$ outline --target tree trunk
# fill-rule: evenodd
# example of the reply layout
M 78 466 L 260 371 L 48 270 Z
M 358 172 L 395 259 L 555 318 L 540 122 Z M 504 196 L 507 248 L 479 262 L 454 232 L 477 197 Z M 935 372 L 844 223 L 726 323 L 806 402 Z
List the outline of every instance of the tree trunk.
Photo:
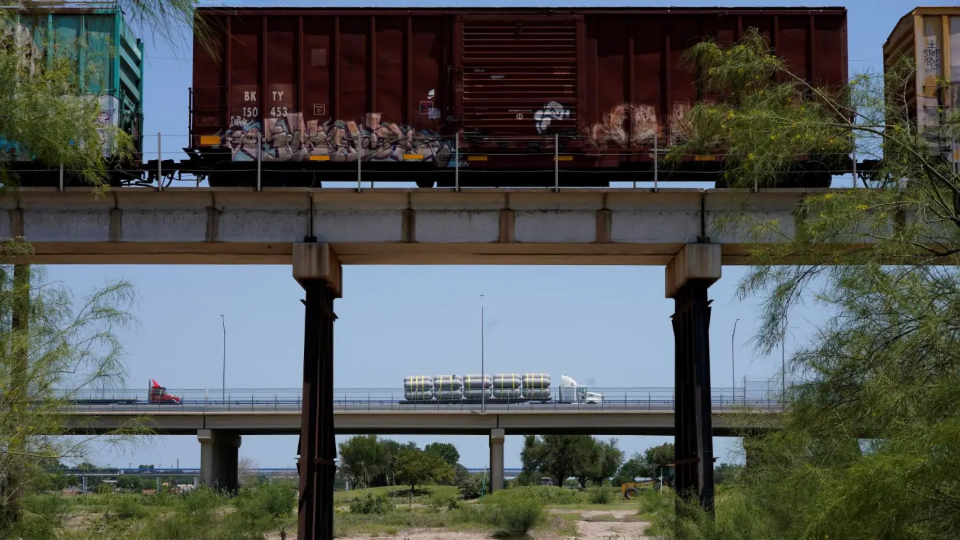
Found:
M 16 416 L 16 409 L 26 397 L 28 381 L 28 345 L 26 337 L 29 331 L 30 289 L 30 265 L 14 265 L 12 320 L 12 327 L 14 339 L 10 346 L 8 359 L 10 363 L 10 385 L 7 391 L 11 413 Z M 21 523 L 23 516 L 23 478 L 20 474 L 22 467 L 17 466 L 14 461 L 14 465 L 7 471 L 6 486 L 7 491 L 6 496 L 7 516 L 11 523 Z M 25 455 L 26 440 L 11 439 L 9 450 L 12 455 Z

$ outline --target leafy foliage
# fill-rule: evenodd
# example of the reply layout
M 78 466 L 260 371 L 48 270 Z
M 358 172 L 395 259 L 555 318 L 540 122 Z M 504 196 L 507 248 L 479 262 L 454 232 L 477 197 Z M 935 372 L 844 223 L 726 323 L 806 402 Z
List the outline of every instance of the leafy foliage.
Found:
M 489 491 L 487 475 L 481 474 L 474 474 L 469 476 L 458 484 L 458 492 L 460 497 L 466 500 L 476 499 L 482 496 L 485 492 Z
M 536 471 L 548 474 L 554 478 L 556 485 L 561 486 L 567 478 L 572 477 L 577 479 L 582 488 L 586 487 L 587 480 L 605 478 L 614 474 L 622 459 L 622 452 L 616 448 L 616 441 L 612 440 L 608 443 L 599 444 L 594 438 L 586 435 L 546 435 L 544 436 L 527 436 L 521 454 L 524 472 L 529 476 Z
M 957 114 L 944 110 L 936 126 L 919 125 L 906 89 L 911 87 L 912 59 L 892 59 L 883 77 L 866 74 L 855 77 L 848 87 L 828 91 L 811 87 L 791 73 L 754 32 L 732 49 L 708 42 L 694 47 L 692 56 L 708 88 L 726 88 L 736 99 L 721 107 L 703 104 L 690 116 L 696 144 L 714 143 L 728 149 L 738 165 L 730 172 L 741 185 L 766 182 L 787 170 L 789 158 L 818 152 L 846 154 L 854 142 L 859 156 L 881 161 L 859 180 L 864 188 L 803 196 L 790 217 L 753 223 L 742 215 L 718 224 L 718 229 L 735 230 L 754 242 L 749 259 L 754 265 L 740 286 L 740 295 L 761 297 L 760 328 L 755 339 L 759 355 L 768 353 L 782 341 L 790 314 L 797 305 L 811 300 L 826 317 L 810 340 L 789 359 L 791 378 L 803 381 L 787 391 L 788 408 L 779 431 L 761 437 L 744 432 L 748 462 L 729 497 L 718 498 L 718 520 L 707 519 L 698 509 L 681 505 L 672 520 L 657 529 L 660 537 L 725 539 L 838 538 L 854 540 L 951 538 L 960 535 L 960 481 L 955 472 L 960 464 L 960 346 L 960 175 L 944 155 L 943 145 L 956 138 Z M 777 266 L 787 260 L 797 266 Z
M 396 461 L 396 481 L 409 485 L 413 494 L 417 484 L 423 484 L 441 481 L 452 481 L 454 474 L 453 467 L 436 454 L 414 448 L 401 451 Z
M 132 137 L 113 126 L 99 124 L 100 109 L 99 94 L 89 85 L 110 75 L 99 68 L 105 59 L 97 55 L 117 55 L 117 44 L 111 42 L 105 50 L 93 52 L 83 41 L 67 42 L 62 35 L 56 37 L 56 47 L 44 27 L 35 31 L 17 22 L 17 16 L 48 11 L 49 2 L 34 0 L 0 0 L 0 22 L 0 119 L 0 153 L 14 153 L 21 159 L 32 159 L 51 167 L 62 166 L 92 185 L 103 186 L 107 169 L 103 154 L 103 142 L 107 143 L 109 152 L 120 159 L 130 158 L 134 149 Z M 201 45 L 212 51 L 212 29 L 201 20 L 196 22 L 193 15 L 197 0 L 120 0 L 120 6 L 139 28 L 152 29 L 156 35 L 172 43 L 192 35 L 189 30 L 194 29 Z M 15 185 L 17 179 L 7 155 L 0 155 L 0 181 L 5 186 Z M 79 75 L 81 71 L 87 84 L 81 87 Z M 111 88 L 102 82 L 93 86 L 102 89 Z
M 394 502 L 390 499 L 386 497 L 370 493 L 366 493 L 350 501 L 350 512 L 357 514 L 382 514 L 393 511 L 395 507 Z
M 454 445 L 449 443 L 432 443 L 424 446 L 424 451 L 438 456 L 446 462 L 452 467 L 456 467 L 459 462 L 460 456 L 458 451 Z
M 520 486 L 496 492 L 489 499 L 495 502 L 503 498 L 509 501 L 515 498 L 532 499 L 539 501 L 544 504 L 554 505 L 575 504 L 583 503 L 588 501 L 588 494 L 582 491 L 554 486 Z
M 130 441 L 129 435 L 145 432 L 133 423 L 104 436 L 67 437 L 66 419 L 64 415 L 79 392 L 104 390 L 120 382 L 124 371 L 121 359 L 123 350 L 114 332 L 134 321 L 126 309 L 133 300 L 133 289 L 124 282 L 111 283 L 78 302 L 63 285 L 48 282 L 41 268 L 0 266 L 0 340 L 5 346 L 0 348 L 0 446 L 7 451 L 0 453 L 0 476 L 6 478 L 0 496 L 0 536 L 22 517 L 21 503 L 23 493 L 45 482 L 51 464 L 67 458 L 78 460 L 96 448 Z M 14 243 L 6 247 L 0 258 L 16 249 L 29 249 Z
M 591 481 L 598 486 L 602 486 L 606 480 L 615 476 L 624 461 L 624 455 L 617 445 L 618 440 L 614 438 L 607 441 L 596 441 L 596 459 L 591 470 Z
M 535 498 L 521 496 L 517 493 L 506 490 L 491 503 L 487 507 L 487 518 L 490 523 L 498 528 L 496 536 L 502 538 L 522 538 L 527 536 L 530 530 L 537 526 L 543 520 L 543 502 Z
M 352 485 L 358 488 L 369 487 L 371 479 L 376 475 L 382 472 L 385 467 L 388 455 L 386 449 L 375 435 L 354 436 L 338 445 L 343 474 L 350 478 Z

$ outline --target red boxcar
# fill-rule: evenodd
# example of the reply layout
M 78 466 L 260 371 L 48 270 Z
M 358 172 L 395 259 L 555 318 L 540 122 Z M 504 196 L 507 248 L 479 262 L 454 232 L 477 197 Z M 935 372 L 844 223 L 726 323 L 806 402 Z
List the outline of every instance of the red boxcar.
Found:
M 803 8 L 407 9 L 210 9 L 197 10 L 216 30 L 214 54 L 195 44 L 191 109 L 191 152 L 195 164 L 210 171 L 212 185 L 249 184 L 259 161 L 264 185 L 318 185 L 321 180 L 416 180 L 419 185 L 553 185 L 555 166 L 563 185 L 599 185 L 614 180 L 652 180 L 654 173 L 654 147 L 661 151 L 684 136 L 686 111 L 698 100 L 718 97 L 701 95 L 697 73 L 679 59 L 691 45 L 707 38 L 732 43 L 751 27 L 757 28 L 799 75 L 820 86 L 847 83 L 846 9 L 842 8 Z M 659 180 L 712 180 L 723 167 L 721 156 L 691 156 L 684 165 L 666 172 L 658 161 Z M 800 178 L 804 185 L 830 183 L 829 171 Z

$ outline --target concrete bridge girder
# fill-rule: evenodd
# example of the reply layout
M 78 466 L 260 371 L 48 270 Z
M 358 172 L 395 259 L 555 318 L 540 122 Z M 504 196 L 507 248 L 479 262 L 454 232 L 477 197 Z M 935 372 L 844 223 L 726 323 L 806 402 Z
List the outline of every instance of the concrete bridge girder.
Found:
M 563 412 L 517 410 L 480 413 L 468 411 L 446 412 L 412 411 L 338 411 L 334 413 L 336 435 L 370 434 L 394 435 L 411 434 L 440 435 L 488 435 L 494 429 L 504 429 L 507 435 L 570 433 L 598 435 L 627 435 L 632 434 L 669 436 L 674 434 L 674 413 L 670 411 L 617 411 L 613 410 L 593 411 L 588 410 Z M 294 435 L 301 432 L 301 411 L 289 410 L 262 412 L 176 412 L 148 413 L 143 411 L 113 412 L 74 412 L 67 415 L 66 426 L 72 433 L 107 433 L 128 425 L 138 418 L 146 418 L 145 426 L 162 435 L 193 435 L 202 429 L 212 429 L 246 435 Z M 776 428 L 778 412 L 773 411 L 715 411 L 711 416 L 714 436 L 733 436 L 738 429 L 770 430 Z
M 365 190 L 277 188 L 260 192 L 232 188 L 145 190 L 113 190 L 97 200 L 88 189 L 69 189 L 63 193 L 41 188 L 22 188 L 16 196 L 0 200 L 0 209 L 6 210 L 10 219 L 0 219 L 0 238 L 25 237 L 37 252 L 32 262 L 51 264 L 291 264 L 294 246 L 308 236 L 328 245 L 342 264 L 601 264 L 666 265 L 684 246 L 705 237 L 722 248 L 722 264 L 739 264 L 752 239 L 745 231 L 729 227 L 718 229 L 714 225 L 735 213 L 745 212 L 749 222 L 780 221 L 789 231 L 794 221 L 793 209 L 804 195 L 832 190 L 769 190 L 754 194 L 728 190 L 663 189 L 659 191 L 626 189 L 566 189 L 556 192 L 539 189 L 416 190 L 404 189 Z

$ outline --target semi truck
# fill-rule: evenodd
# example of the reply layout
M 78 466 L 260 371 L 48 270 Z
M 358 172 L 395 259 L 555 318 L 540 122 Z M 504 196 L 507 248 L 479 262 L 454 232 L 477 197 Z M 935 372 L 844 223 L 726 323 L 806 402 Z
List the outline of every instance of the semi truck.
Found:
M 404 377 L 404 399 L 400 404 L 409 405 L 430 403 L 477 404 L 484 402 L 493 404 L 526 403 L 599 404 L 604 400 L 602 393 L 588 391 L 587 387 L 579 385 L 574 379 L 566 375 L 561 375 L 559 387 L 553 388 L 550 375 L 545 373 L 496 373 L 491 375 L 485 374 L 451 375 L 421 375 Z

